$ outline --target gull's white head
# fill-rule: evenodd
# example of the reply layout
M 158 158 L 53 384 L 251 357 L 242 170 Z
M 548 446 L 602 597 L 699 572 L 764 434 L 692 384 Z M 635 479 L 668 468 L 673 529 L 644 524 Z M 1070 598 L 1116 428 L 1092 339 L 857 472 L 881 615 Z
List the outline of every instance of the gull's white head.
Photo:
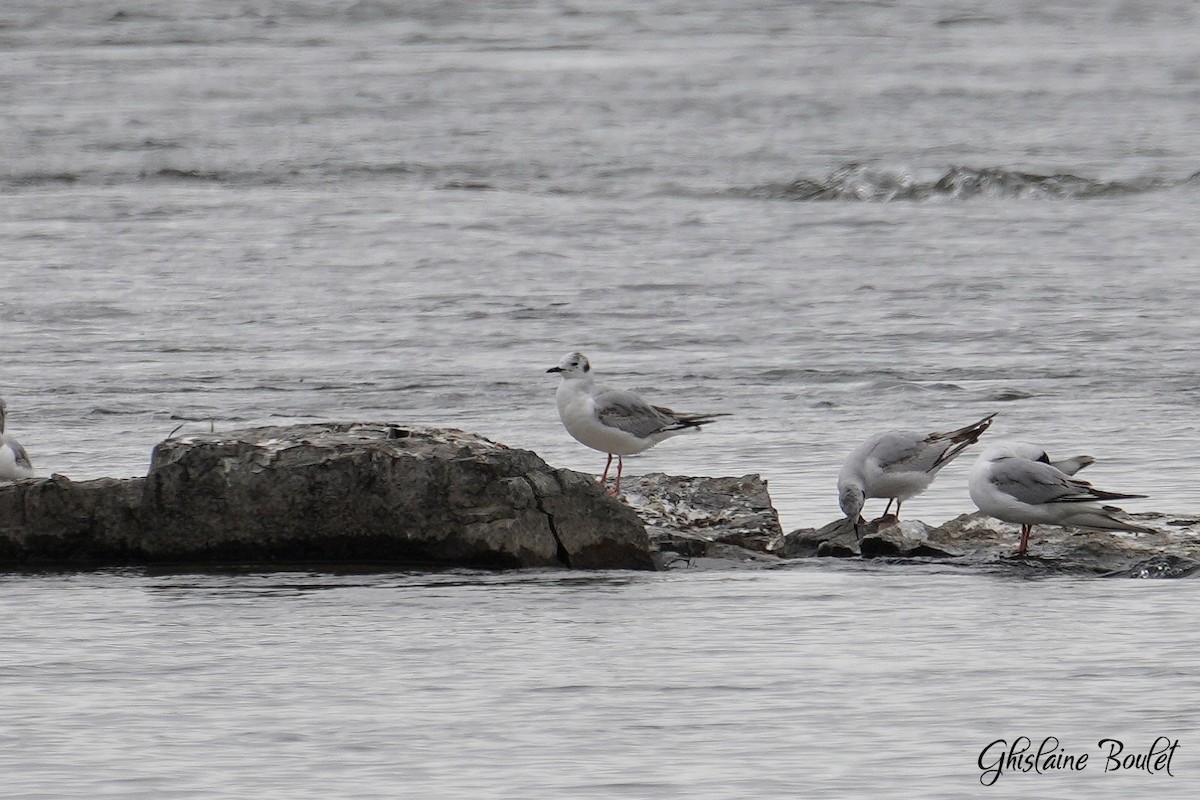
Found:
M 565 379 L 581 378 L 590 374 L 590 364 L 586 356 L 577 351 L 570 353 L 563 357 L 558 366 L 548 369 L 547 373 L 559 373 Z
M 865 491 L 860 483 L 843 479 L 839 481 L 839 505 L 847 518 L 856 522 L 860 517 L 861 511 L 865 503 Z
M 1049 459 L 1045 450 L 1030 443 L 1011 440 L 990 443 L 979 455 L 979 461 L 993 461 L 1005 458 L 1018 458 L 1049 463 Z

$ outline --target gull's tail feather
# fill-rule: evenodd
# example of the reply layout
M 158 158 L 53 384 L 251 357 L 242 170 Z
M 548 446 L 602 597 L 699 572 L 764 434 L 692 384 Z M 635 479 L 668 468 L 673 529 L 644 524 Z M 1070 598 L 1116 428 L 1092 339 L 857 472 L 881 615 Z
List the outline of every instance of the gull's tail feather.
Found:
M 931 434 L 930 439 L 949 439 L 957 443 L 964 442 L 968 444 L 977 442 L 979 437 L 987 430 L 997 413 L 993 413 L 986 416 L 977 422 L 954 431 L 947 433 Z
M 1106 530 L 1146 533 L 1158 533 L 1155 529 L 1139 525 L 1130 520 L 1117 517 L 1116 513 L 1125 513 L 1120 509 L 1109 505 L 1094 511 L 1086 511 L 1073 515 L 1062 523 L 1066 525 Z
M 1080 479 L 1071 479 L 1068 484 L 1078 489 L 1078 493 L 1067 496 L 1057 498 L 1057 502 L 1078 502 L 1085 503 L 1103 500 L 1142 499 L 1148 495 L 1128 493 L 1119 493 L 1098 489 L 1088 482 Z M 1121 509 L 1111 509 L 1119 511 Z
M 703 425 L 708 424 L 721 417 L 731 416 L 730 413 L 689 414 L 676 412 L 664 407 L 654 406 L 655 410 L 665 415 L 673 420 L 673 424 L 665 429 L 669 431 L 683 431 L 689 429 L 700 429 Z
M 1068 475 L 1073 475 L 1096 462 L 1093 457 L 1086 455 L 1079 455 L 1073 457 L 1057 461 L 1049 461 L 1051 465 Z
M 997 413 L 993 413 L 986 416 L 977 422 L 954 431 L 946 433 L 932 433 L 926 439 L 927 443 L 939 440 L 949 440 L 955 444 L 946 450 L 938 460 L 938 465 L 943 465 L 954 459 L 967 447 L 977 442 L 980 436 L 989 428 Z

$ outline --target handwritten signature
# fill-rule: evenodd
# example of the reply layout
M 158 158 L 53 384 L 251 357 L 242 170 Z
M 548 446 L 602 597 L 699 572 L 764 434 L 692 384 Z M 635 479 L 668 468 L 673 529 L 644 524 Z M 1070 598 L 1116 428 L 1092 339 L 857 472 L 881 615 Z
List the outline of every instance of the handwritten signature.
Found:
M 1081 771 L 1087 768 L 1092 754 L 1088 752 L 1069 752 L 1057 737 L 1046 736 L 1036 748 L 1030 737 L 1020 736 L 1011 741 L 997 738 L 982 749 L 977 760 L 981 784 L 991 786 L 1006 772 L 1014 772 L 1044 774 L 1052 772 Z M 1103 738 L 1098 741 L 1099 754 L 1103 757 L 1104 772 L 1143 771 L 1149 774 L 1165 773 L 1173 777 L 1171 765 L 1180 741 L 1159 735 L 1147 749 L 1142 751 L 1127 749 L 1125 743 L 1117 739 Z

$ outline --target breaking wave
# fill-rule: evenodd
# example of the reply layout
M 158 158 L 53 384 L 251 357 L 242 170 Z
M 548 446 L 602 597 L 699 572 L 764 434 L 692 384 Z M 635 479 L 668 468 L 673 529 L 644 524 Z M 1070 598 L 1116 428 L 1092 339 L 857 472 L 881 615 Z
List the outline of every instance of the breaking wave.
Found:
M 756 199 L 774 199 L 800 202 L 813 201 L 857 201 L 866 202 L 919 201 L 942 197 L 966 199 L 977 197 L 1004 198 L 1079 199 L 1134 194 L 1164 189 L 1200 180 L 1199 172 L 1182 181 L 1150 178 L 1127 181 L 1105 181 L 1068 174 L 1039 174 L 994 167 L 976 168 L 954 166 L 936 180 L 923 181 L 905 172 L 855 163 L 838 168 L 822 179 L 801 178 L 785 183 L 771 183 L 744 189 L 729 190 L 728 194 Z
M 587 176 L 575 171 L 570 189 L 541 165 L 430 164 L 418 162 L 334 162 L 279 164 L 259 169 L 236 166 L 160 166 L 148 169 L 91 169 L 0 173 L 0 190 L 87 185 L 112 186 L 131 182 L 252 186 L 373 180 L 415 182 L 446 190 L 500 190 L 565 194 L 611 193 L 615 188 L 606 176 Z M 821 178 L 802 178 L 753 186 L 715 189 L 715 196 L 800 202 L 819 201 L 878 202 L 985 198 L 1080 199 L 1130 195 L 1200 184 L 1200 171 L 1185 178 L 1141 178 L 1107 181 L 1068 174 L 1040 174 L 996 167 L 952 167 L 934 180 L 923 179 L 901 169 L 849 162 Z M 666 193 L 713 197 L 713 189 L 693 190 L 672 182 Z

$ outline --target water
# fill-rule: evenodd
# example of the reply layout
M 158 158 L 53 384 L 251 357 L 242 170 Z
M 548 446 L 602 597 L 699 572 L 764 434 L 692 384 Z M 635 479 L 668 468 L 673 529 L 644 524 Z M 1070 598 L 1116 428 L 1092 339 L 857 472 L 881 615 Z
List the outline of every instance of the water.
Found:
M 914 573 L 820 565 L 769 571 L 647 574 L 304 574 L 156 575 L 133 572 L 9 577 L 0 586 L 2 616 L 5 740 L 0 756 L 8 798 L 235 798 L 850 797 L 965 797 L 980 791 L 978 753 L 996 738 L 1056 736 L 1070 751 L 1100 758 L 1097 740 L 1112 736 L 1144 752 L 1158 735 L 1182 739 L 1170 775 L 1104 774 L 1102 762 L 1073 774 L 1005 774 L 990 795 L 1119 798 L 1146 793 L 1183 798 L 1196 787 L 1194 629 L 1195 582 L 1052 580 L 1029 582 L 931 569 Z
M 1198 297 L 1200 89 L 1196 7 L 1190 2 L 871 3 L 383 2 L 61 2 L 14 0 L 0 9 L 0 238 L 0 391 L 38 471 L 82 478 L 144 474 L 152 446 L 173 431 L 337 419 L 457 426 L 536 451 L 555 465 L 598 472 L 603 458 L 568 439 L 554 417 L 550 368 L 567 350 L 583 349 L 601 376 L 682 410 L 734 412 L 701 434 L 664 444 L 627 465 L 631 471 L 765 475 L 787 529 L 834 519 L 836 470 L 854 444 L 886 425 L 947 429 L 999 410 L 991 435 L 1030 438 L 1057 455 L 1092 454 L 1097 486 L 1152 495 L 1126 508 L 1195 514 Z M 912 795 L 959 797 L 979 789 L 973 758 L 994 737 L 1054 735 L 1080 748 L 1101 737 L 1182 736 L 1177 776 L 1006 777 L 988 791 L 1104 797 L 1182 791 L 1192 757 L 1191 582 L 1150 585 L 819 568 L 645 576 L 148 576 L 139 572 L 5 577 L 0 617 L 6 627 L 6 792 L 14 797 L 119 796 L 399 796 L 574 796 L 857 796 L 913 786 Z M 969 509 L 964 464 L 955 464 L 905 511 L 934 524 Z

